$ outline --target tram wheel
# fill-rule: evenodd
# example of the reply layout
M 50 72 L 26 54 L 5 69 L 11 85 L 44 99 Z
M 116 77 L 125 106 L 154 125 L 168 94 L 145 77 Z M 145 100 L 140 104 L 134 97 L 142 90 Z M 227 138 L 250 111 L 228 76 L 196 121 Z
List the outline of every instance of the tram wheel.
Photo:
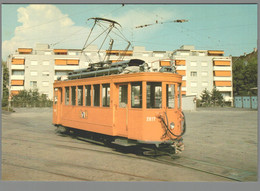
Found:
M 63 134 L 68 134 L 70 132 L 69 128 L 59 125 L 58 127 L 57 125 L 57 132 Z

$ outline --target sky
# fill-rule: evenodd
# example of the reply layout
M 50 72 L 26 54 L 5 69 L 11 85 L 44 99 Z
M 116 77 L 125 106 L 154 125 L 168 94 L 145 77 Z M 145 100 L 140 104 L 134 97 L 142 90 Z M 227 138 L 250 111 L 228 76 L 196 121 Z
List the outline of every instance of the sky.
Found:
M 153 51 L 173 51 L 180 48 L 183 45 L 194 45 L 196 50 L 224 50 L 226 56 L 239 56 L 253 51 L 257 46 L 257 4 L 123 4 L 83 4 L 2 4 L 2 32 L 2 59 L 4 60 L 18 48 L 34 48 L 37 43 L 49 44 L 53 48 L 76 49 L 82 49 L 93 25 L 93 20 L 88 18 L 99 17 L 113 20 L 117 22 L 121 25 L 114 28 L 103 45 L 101 49 L 107 49 L 111 38 L 115 41 L 113 49 L 125 49 L 128 45 L 127 41 L 131 42 L 131 48 L 135 46 L 144 46 L 146 50 Z M 92 32 L 87 44 L 93 40 L 104 30 L 108 27 L 108 23 L 103 22 L 101 26 L 96 25 Z M 100 47 L 105 37 L 105 33 L 92 43 Z M 180 23 L 172 22 L 178 19 L 184 19 L 189 21 Z M 140 28 L 136 28 L 137 26 L 151 24 L 150 26 Z

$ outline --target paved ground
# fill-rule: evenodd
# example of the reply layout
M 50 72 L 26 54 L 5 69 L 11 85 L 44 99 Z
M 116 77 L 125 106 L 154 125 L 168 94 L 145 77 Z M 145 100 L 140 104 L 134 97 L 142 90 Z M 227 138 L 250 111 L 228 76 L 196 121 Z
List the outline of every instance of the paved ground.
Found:
M 78 140 L 71 137 L 64 137 L 55 133 L 55 128 L 51 125 L 52 117 L 51 109 L 47 108 L 41 109 L 34 109 L 16 109 L 15 113 L 2 112 L 2 180 L 26 180 L 49 181 L 230 181 L 229 179 L 204 172 L 182 167 L 177 165 L 170 165 L 134 158 L 134 154 L 123 154 L 111 148 L 93 144 Z M 195 112 L 185 112 L 187 123 L 187 131 L 184 137 L 185 150 L 176 161 L 184 165 L 195 166 L 199 165 L 201 166 L 209 164 L 214 168 L 225 166 L 225 170 L 231 169 L 234 177 L 243 175 L 241 180 L 246 181 L 255 181 L 257 177 L 257 111 L 236 109 L 200 109 Z M 233 171 L 238 168 L 241 171 Z M 220 172 L 224 174 L 229 172 Z

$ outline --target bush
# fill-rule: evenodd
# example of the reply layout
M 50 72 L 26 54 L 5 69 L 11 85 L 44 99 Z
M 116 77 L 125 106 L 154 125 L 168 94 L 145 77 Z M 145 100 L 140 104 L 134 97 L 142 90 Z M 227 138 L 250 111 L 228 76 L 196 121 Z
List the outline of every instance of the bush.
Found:
M 48 99 L 46 95 L 45 94 L 41 94 L 37 91 L 39 90 L 32 90 L 26 91 L 28 90 L 22 90 L 21 92 L 20 90 L 18 94 L 13 96 L 12 99 L 11 103 L 12 107 L 51 107 L 52 105 L 52 101 Z

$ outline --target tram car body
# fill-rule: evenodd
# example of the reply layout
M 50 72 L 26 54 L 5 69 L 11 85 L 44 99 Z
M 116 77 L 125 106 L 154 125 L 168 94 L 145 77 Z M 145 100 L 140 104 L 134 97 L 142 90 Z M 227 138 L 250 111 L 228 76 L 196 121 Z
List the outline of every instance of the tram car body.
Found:
M 143 69 L 139 72 L 122 72 L 129 68 L 143 68 L 148 65 L 141 60 L 131 60 L 112 64 L 108 68 L 96 70 L 79 70 L 68 76 L 68 80 L 59 80 L 54 82 L 53 124 L 58 127 L 62 127 L 68 129 L 77 129 L 98 134 L 115 143 L 123 143 L 127 145 L 154 145 L 158 148 L 169 146 L 173 149 L 175 153 L 183 150 L 182 136 L 184 133 L 185 118 L 181 106 L 181 90 L 182 76 L 174 72 L 167 72 L 167 68 L 160 72 L 148 72 Z

